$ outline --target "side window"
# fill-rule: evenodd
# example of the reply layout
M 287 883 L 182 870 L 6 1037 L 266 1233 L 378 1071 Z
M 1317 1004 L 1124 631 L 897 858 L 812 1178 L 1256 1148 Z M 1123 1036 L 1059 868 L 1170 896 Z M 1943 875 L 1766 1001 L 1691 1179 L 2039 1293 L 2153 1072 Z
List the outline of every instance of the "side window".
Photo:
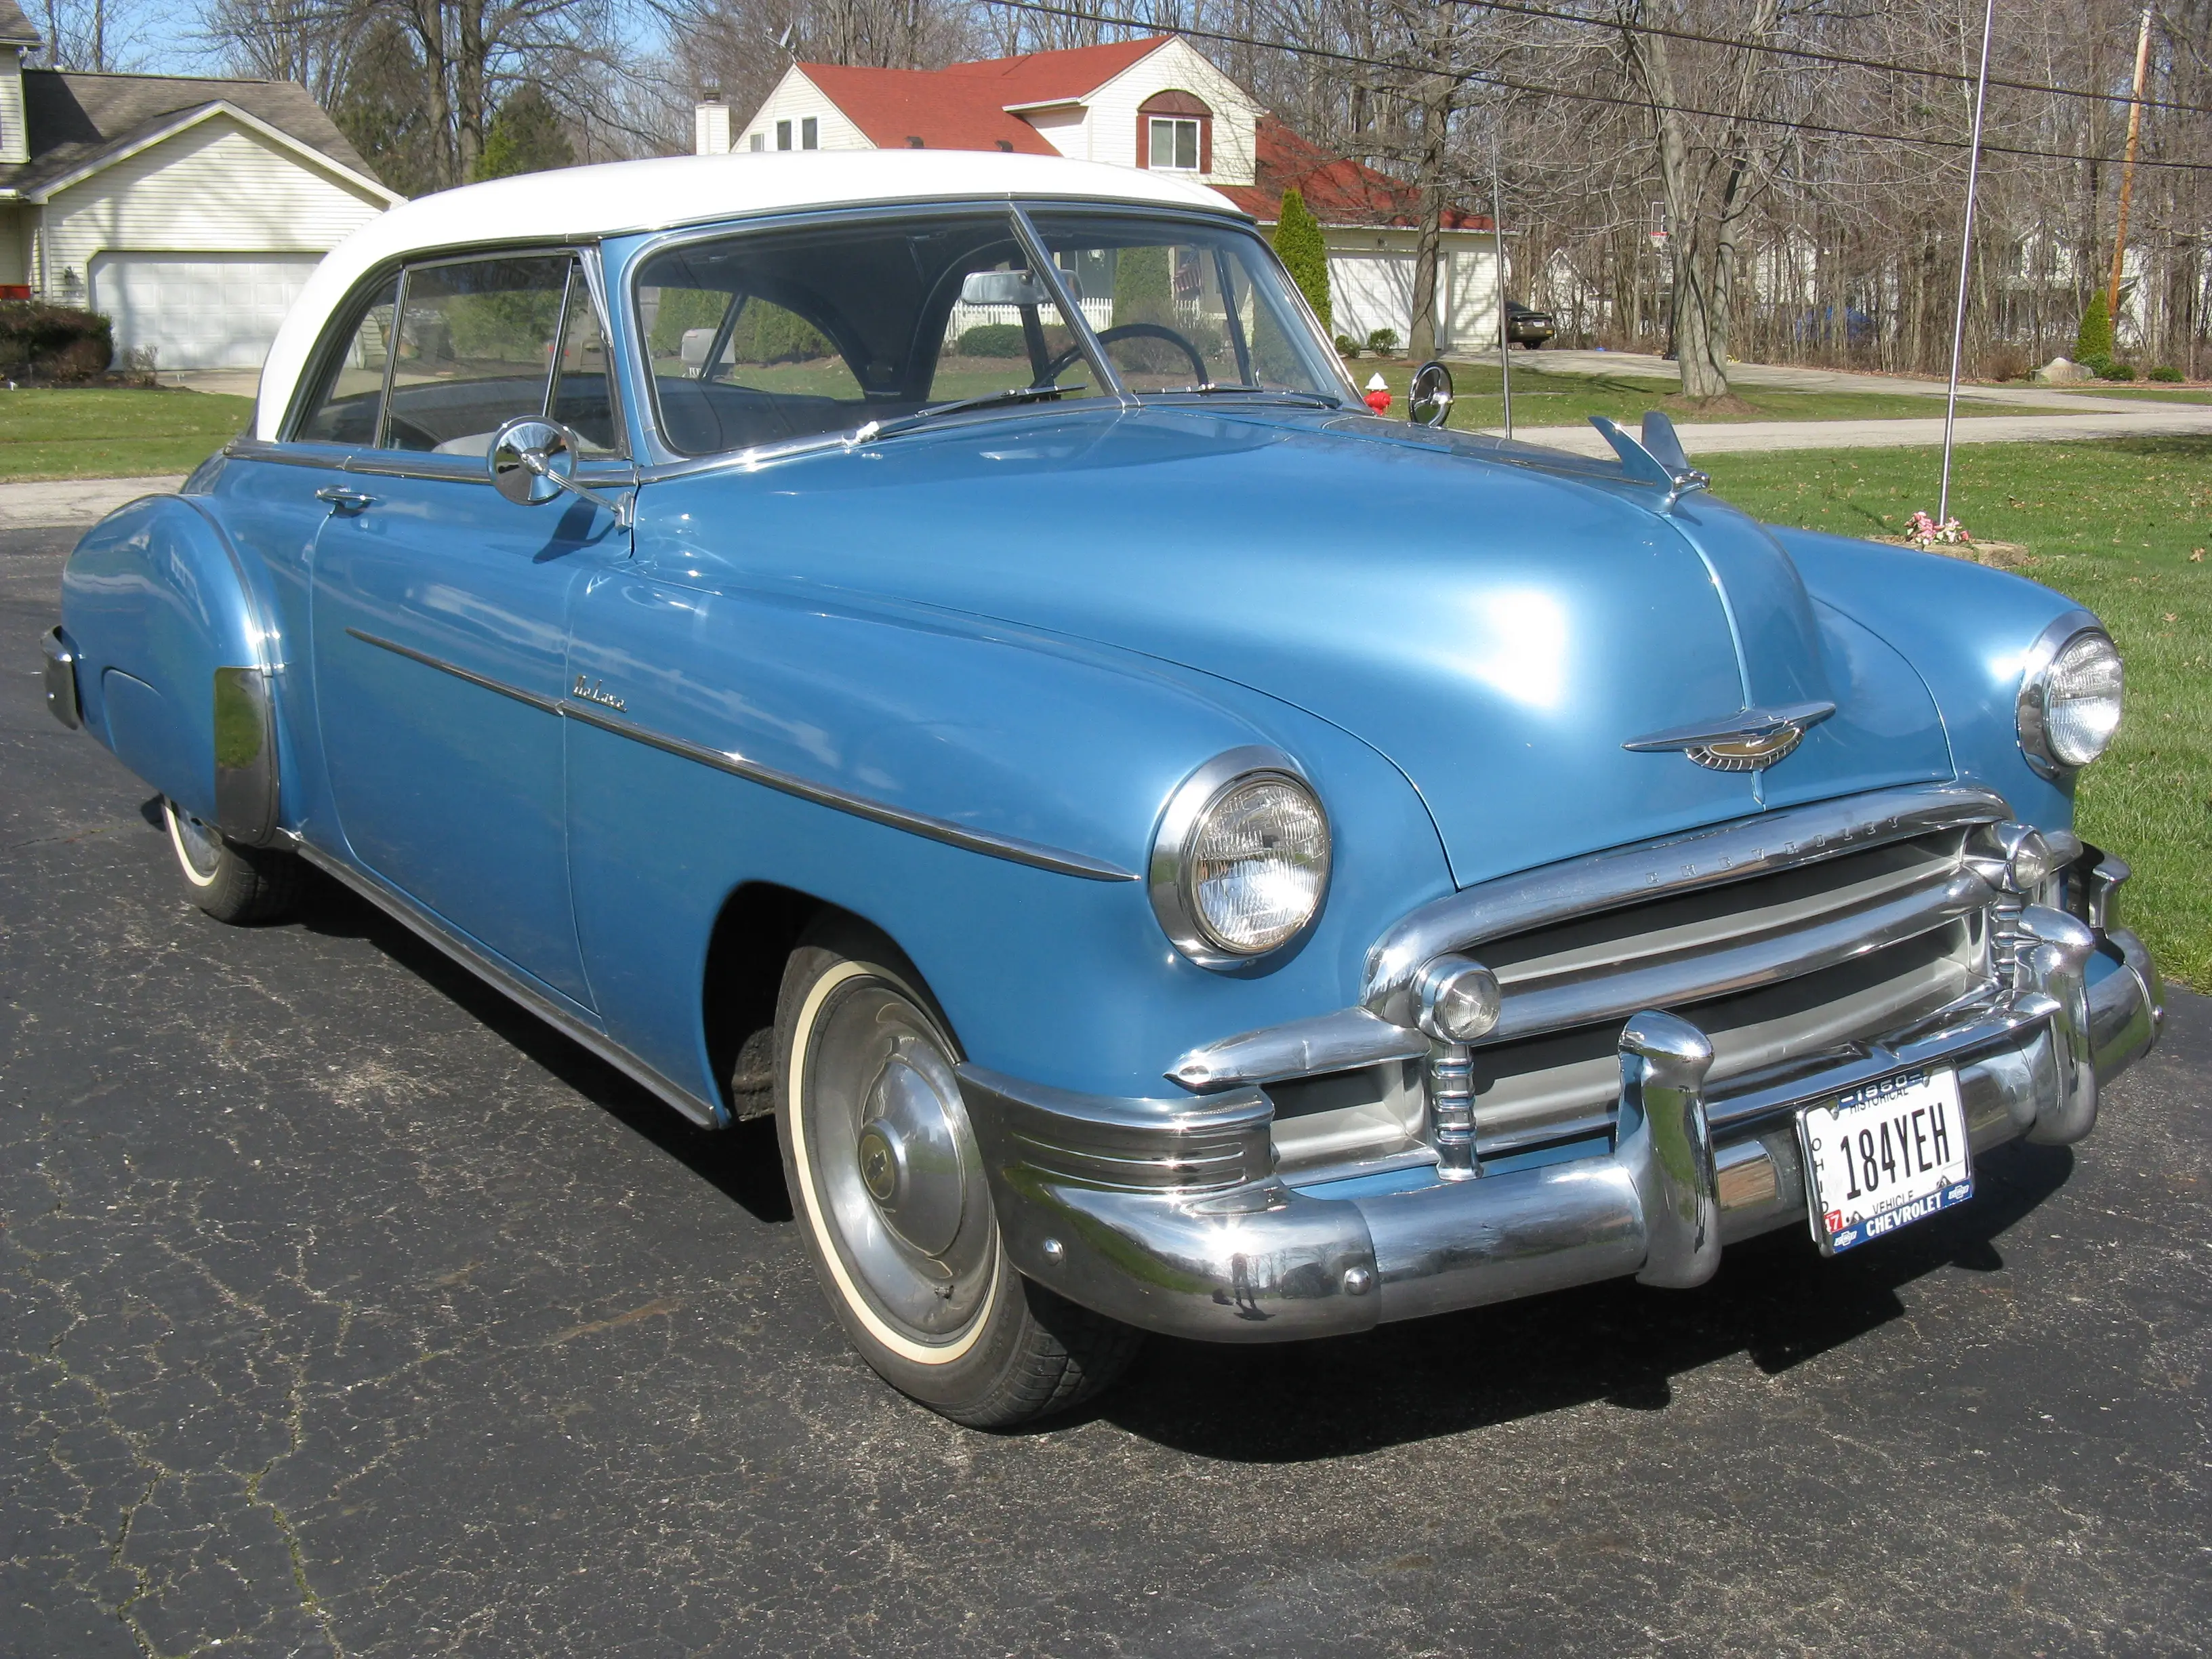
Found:
M 410 269 L 406 275 L 383 447 L 465 455 L 484 455 L 497 428 L 509 418 L 544 413 L 572 258 L 558 255 L 507 258 Z
M 571 267 L 562 343 L 555 365 L 556 377 L 548 409 L 552 417 L 571 427 L 583 441 L 583 454 L 587 457 L 617 455 L 622 448 L 609 387 L 611 372 L 610 357 L 581 265 Z
M 389 358 L 398 280 L 368 295 L 343 326 L 343 344 L 328 362 L 323 382 L 295 435 L 302 441 L 374 445 Z

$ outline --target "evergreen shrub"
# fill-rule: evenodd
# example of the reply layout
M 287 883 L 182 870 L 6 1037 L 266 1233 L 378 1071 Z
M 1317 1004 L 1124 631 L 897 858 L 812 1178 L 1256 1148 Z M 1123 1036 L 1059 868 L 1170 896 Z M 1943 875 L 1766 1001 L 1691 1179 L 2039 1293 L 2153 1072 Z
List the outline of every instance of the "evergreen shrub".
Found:
M 2170 365 L 2161 365 L 2150 369 L 2147 378 L 2151 381 L 2165 383 L 2184 383 L 2187 376 L 2179 368 Z
M 2093 295 L 2080 322 L 2074 361 L 2093 367 L 2097 360 L 2111 358 L 2114 349 L 2114 337 L 2112 324 L 2103 294 L 2100 292 Z
M 2136 376 L 2136 371 L 2131 364 L 2107 360 L 2097 371 L 2100 378 L 2110 381 L 2133 381 Z
M 1294 189 L 1284 191 L 1273 242 L 1276 252 L 1326 331 L 1332 330 L 1333 316 L 1330 297 L 1326 241 L 1319 222 L 1305 204 L 1301 192 Z

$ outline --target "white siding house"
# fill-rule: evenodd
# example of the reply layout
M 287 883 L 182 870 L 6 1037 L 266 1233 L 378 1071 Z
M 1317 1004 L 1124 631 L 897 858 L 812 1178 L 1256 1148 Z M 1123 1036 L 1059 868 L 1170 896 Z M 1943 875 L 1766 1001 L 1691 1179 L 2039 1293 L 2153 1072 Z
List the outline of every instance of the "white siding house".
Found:
M 1180 36 L 1158 36 L 1085 48 L 962 64 L 931 72 L 793 63 L 757 111 L 740 125 L 720 104 L 700 105 L 695 125 L 699 152 L 924 148 L 1056 154 L 1106 164 L 1173 171 L 1219 190 L 1264 226 L 1276 222 L 1284 191 L 1297 188 L 1324 227 L 1336 331 L 1363 340 L 1377 329 L 1409 339 L 1420 200 L 1405 182 L 1316 148 L 1273 118 L 1250 94 Z M 1498 239 L 1486 219 L 1449 208 L 1444 212 L 1438 344 L 1446 352 L 1473 352 L 1495 347 L 1498 321 Z
M 10 0 L 0 0 L 0 296 L 40 297 L 99 310 L 112 319 L 118 353 L 149 354 L 156 368 L 258 368 L 284 313 L 323 254 L 361 225 L 402 198 L 379 182 L 305 90 L 294 83 L 24 70 L 20 57 L 39 42 Z

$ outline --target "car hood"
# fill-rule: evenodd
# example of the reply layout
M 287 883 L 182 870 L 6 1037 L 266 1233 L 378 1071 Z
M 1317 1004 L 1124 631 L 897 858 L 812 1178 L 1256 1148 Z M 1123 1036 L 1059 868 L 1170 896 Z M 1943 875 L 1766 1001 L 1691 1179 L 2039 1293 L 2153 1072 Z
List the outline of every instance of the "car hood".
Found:
M 647 488 L 640 524 L 640 556 L 805 580 L 1043 629 L 1150 655 L 1261 690 L 1352 732 L 1395 763 L 1426 801 L 1461 885 L 1572 854 L 1829 795 L 1953 775 L 1936 705 L 1906 662 L 1863 627 L 1811 599 L 1786 553 L 1760 526 L 1706 495 L 1660 514 L 1655 492 L 1491 459 L 1483 443 L 1363 417 L 1154 409 L 1114 415 L 1060 410 L 931 432 L 744 472 L 711 474 Z M 1676 751 L 1632 752 L 1626 742 L 1759 706 L 1837 703 L 1790 756 L 1763 774 L 1709 771 Z

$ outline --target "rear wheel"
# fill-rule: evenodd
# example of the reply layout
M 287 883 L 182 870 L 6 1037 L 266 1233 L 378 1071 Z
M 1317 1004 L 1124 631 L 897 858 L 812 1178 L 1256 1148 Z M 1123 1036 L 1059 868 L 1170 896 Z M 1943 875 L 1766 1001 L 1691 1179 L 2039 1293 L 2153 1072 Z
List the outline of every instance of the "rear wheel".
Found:
M 300 862 L 295 854 L 277 849 L 248 848 L 229 841 L 216 829 L 164 797 L 164 821 L 179 866 L 195 904 L 216 920 L 233 924 L 249 924 L 276 920 L 289 913 L 296 899 L 301 877 Z
M 957 1047 L 911 965 L 873 931 L 847 923 L 811 933 L 790 958 L 780 996 L 776 1030 L 778 1128 L 793 1203 L 822 1285 L 855 1346 L 885 1381 L 951 1419 L 976 1427 L 1007 1427 L 1072 1405 L 1109 1384 L 1135 1354 L 1141 1334 L 1027 1282 L 1011 1265 L 998 1230 L 988 1180 L 954 1073 Z

